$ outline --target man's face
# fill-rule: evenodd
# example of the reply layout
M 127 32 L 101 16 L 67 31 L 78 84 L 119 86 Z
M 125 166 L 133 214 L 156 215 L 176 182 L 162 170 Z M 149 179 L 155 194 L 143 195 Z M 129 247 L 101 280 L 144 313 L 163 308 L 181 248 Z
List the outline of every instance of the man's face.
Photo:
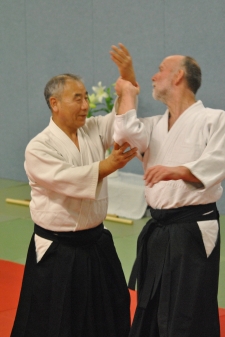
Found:
M 88 112 L 89 107 L 88 98 L 88 94 L 85 87 L 83 83 L 75 80 L 69 79 L 66 83 L 62 92 L 57 99 L 57 109 L 53 116 L 53 119 L 59 127 L 67 133 L 71 133 L 76 132 L 77 129 L 85 124 L 86 119 Z
M 174 56 L 170 56 L 170 57 L 165 58 L 162 62 L 159 67 L 159 71 L 152 77 L 153 92 L 152 93 L 153 97 L 155 100 L 159 100 L 166 104 L 168 98 L 172 88 L 172 82 L 174 75 L 176 67 L 176 61 Z

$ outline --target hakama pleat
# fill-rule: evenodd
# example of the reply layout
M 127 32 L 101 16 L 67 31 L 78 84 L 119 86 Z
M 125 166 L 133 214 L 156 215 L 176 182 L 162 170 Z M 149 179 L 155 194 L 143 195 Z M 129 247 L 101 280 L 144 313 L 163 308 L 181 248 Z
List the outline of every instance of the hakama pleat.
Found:
M 219 235 L 214 249 L 209 257 L 207 257 L 201 233 L 196 221 L 218 219 L 218 212 L 214 205 L 206 206 L 195 206 L 182 209 L 180 214 L 175 215 L 180 210 L 162 210 L 152 211 L 154 218 L 149 221 L 143 229 L 138 239 L 137 258 L 129 284 L 130 289 L 134 289 L 134 284 L 137 277 L 138 297 L 138 303 L 129 337 L 220 337 L 217 295 L 218 287 L 220 244 L 220 239 Z M 200 216 L 208 211 L 208 215 Z
M 54 241 L 46 252 L 40 262 L 36 262 L 34 238 L 32 237 L 28 253 L 22 289 L 17 313 L 11 337 L 113 337 L 128 337 L 130 325 L 130 314 L 129 310 L 130 298 L 125 279 L 112 239 L 111 233 L 102 226 L 95 230 L 82 231 L 79 241 L 65 238 Z

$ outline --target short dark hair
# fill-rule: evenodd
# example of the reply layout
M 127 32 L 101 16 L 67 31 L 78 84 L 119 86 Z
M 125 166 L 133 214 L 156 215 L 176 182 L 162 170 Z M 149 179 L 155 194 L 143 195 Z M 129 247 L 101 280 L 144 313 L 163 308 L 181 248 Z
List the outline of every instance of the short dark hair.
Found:
M 51 111 L 51 107 L 49 101 L 50 97 L 54 95 L 60 95 L 60 94 L 64 88 L 65 85 L 67 81 L 68 80 L 72 79 L 72 80 L 80 82 L 83 82 L 80 76 L 72 74 L 66 73 L 67 74 L 63 74 L 55 76 L 48 81 L 45 87 L 44 92 L 45 99 L 48 106 Z
M 195 94 L 196 94 L 201 85 L 201 83 L 202 75 L 200 67 L 198 64 L 195 59 L 189 56 L 185 56 L 184 59 L 183 66 L 185 70 L 185 75 L 189 89 Z

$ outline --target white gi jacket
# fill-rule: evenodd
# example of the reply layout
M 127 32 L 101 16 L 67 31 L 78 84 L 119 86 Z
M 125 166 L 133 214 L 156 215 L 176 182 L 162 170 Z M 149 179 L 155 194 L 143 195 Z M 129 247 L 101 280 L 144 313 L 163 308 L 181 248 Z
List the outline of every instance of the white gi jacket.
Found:
M 31 199 L 30 208 L 32 220 L 40 226 L 46 229 L 56 231 L 72 231 L 91 228 L 100 224 L 104 219 L 107 213 L 108 198 L 107 193 L 107 179 L 98 182 L 99 168 L 99 161 L 103 160 L 106 149 L 113 144 L 112 135 L 112 126 L 114 118 L 114 112 L 105 116 L 98 116 L 89 118 L 84 126 L 78 129 L 78 137 L 80 152 L 72 141 L 51 119 L 48 127 L 30 141 L 25 152 L 25 170 L 27 174 L 31 188 Z
M 146 186 L 145 193 L 147 202 L 152 208 L 163 209 L 168 209 L 191 205 L 205 204 L 215 202 L 221 197 L 222 193 L 221 181 L 225 178 L 225 112 L 221 110 L 210 109 L 204 107 L 201 101 L 198 101 L 182 113 L 170 130 L 168 132 L 168 110 L 162 115 L 151 117 L 137 119 L 136 110 L 131 110 L 123 115 L 116 115 L 115 121 L 114 140 L 121 145 L 125 140 L 133 147 L 137 147 L 140 153 L 144 153 L 143 160 L 144 169 L 157 165 L 172 166 L 186 166 L 203 184 L 190 183 L 180 180 L 161 181 L 150 188 Z
M 72 141 L 51 119 L 48 127 L 31 140 L 26 149 L 25 154 L 25 170 L 27 174 L 31 188 L 31 198 L 30 207 L 31 217 L 34 222 L 45 229 L 55 231 L 70 231 L 83 230 L 95 227 L 104 221 L 107 213 L 108 202 L 107 179 L 98 181 L 99 169 L 99 161 L 104 159 L 106 149 L 110 147 L 113 143 L 113 126 L 115 111 L 104 116 L 99 116 L 88 118 L 85 125 L 78 129 L 78 137 L 80 152 Z M 36 249 L 39 260 L 51 242 L 51 241 L 35 236 Z

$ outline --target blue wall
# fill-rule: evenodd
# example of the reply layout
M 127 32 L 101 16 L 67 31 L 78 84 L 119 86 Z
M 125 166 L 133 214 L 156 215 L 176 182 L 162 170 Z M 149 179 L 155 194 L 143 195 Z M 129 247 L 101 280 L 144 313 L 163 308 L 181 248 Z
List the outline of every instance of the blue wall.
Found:
M 59 73 L 72 72 L 82 76 L 88 90 L 99 81 L 108 86 L 115 81 L 118 75 L 117 69 L 110 59 L 109 52 L 111 45 L 122 41 L 131 52 L 141 88 L 139 103 L 139 115 L 144 116 L 164 113 L 165 105 L 154 101 L 151 95 L 151 77 L 157 70 L 159 64 L 165 56 L 173 54 L 185 54 L 195 57 L 201 66 L 203 74 L 203 84 L 197 96 L 208 107 L 225 109 L 225 78 L 224 74 L 225 42 L 225 4 L 224 0 L 186 0 L 138 0 L 62 0 L 9 0 L 0 2 L 0 126 L 1 130 L 0 135 L 0 177 L 5 178 L 26 181 L 23 165 L 25 148 L 28 141 L 48 124 L 50 113 L 44 101 L 43 92 L 44 87 L 49 78 Z M 138 160 L 133 160 L 123 170 L 142 174 L 142 167 Z M 224 198 L 219 203 L 220 210 L 225 214 Z

